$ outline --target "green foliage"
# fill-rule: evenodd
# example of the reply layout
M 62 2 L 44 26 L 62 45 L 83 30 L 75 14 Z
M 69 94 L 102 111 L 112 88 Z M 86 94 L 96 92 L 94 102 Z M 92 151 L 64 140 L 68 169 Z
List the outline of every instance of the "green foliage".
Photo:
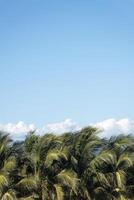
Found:
M 0 132 L 0 199 L 3 200 L 134 200 L 134 137 L 129 135 L 128 136 L 122 135 L 108 139 L 110 140 L 103 139 L 99 137 L 99 130 L 92 127 L 86 127 L 80 131 L 73 133 L 68 133 L 58 136 L 51 134 L 46 134 L 43 136 L 39 136 L 34 132 L 29 133 L 24 141 L 17 143 L 11 140 L 8 134 Z

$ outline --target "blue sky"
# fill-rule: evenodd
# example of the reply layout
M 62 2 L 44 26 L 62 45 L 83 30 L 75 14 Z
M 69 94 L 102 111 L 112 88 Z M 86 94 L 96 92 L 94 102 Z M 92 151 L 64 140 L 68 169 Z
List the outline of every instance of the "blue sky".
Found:
M 125 118 L 134 119 L 133 105 L 134 101 L 134 5 L 134 0 L 82 0 L 70 0 L 66 1 L 60 0 L 25 0 L 21 1 L 15 0 L 0 0 L 0 89 L 1 93 L 0 102 L 0 123 L 16 122 L 20 120 L 30 123 L 34 123 L 41 127 L 45 123 L 57 122 L 65 119 L 70 118 L 76 121 L 80 124 L 86 124 L 101 121 L 105 119 L 112 118 L 120 119 Z

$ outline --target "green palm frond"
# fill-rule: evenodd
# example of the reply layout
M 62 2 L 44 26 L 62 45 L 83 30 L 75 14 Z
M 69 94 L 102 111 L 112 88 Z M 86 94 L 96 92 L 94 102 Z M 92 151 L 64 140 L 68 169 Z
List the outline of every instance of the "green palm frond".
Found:
M 63 185 L 67 186 L 73 190 L 75 192 L 76 192 L 77 184 L 78 186 L 78 181 L 76 173 L 70 170 L 62 170 L 56 177 L 61 185 Z
M 30 191 L 37 188 L 37 184 L 35 178 L 36 177 L 27 177 L 22 179 L 16 184 L 18 185 L 16 185 L 18 189 L 21 189 Z
M 8 186 L 8 180 L 5 176 L 1 174 L 0 177 L 0 190 L 4 189 L 3 188 L 3 187 Z
M 14 191 L 10 189 L 11 190 L 9 190 L 6 192 L 1 196 L 1 200 L 17 200 L 16 195 Z
M 82 183 L 80 183 L 79 186 L 77 193 L 79 197 L 79 195 L 83 197 L 85 198 L 83 199 L 90 200 L 92 199 L 87 187 Z
M 89 167 L 93 170 L 99 167 L 100 167 L 105 164 L 108 165 L 109 164 L 114 165 L 116 160 L 116 158 L 115 154 L 109 151 L 103 151 L 101 152 L 90 162 Z
M 91 141 L 88 141 L 90 142 L 86 144 L 83 150 L 82 155 L 83 157 L 85 153 L 89 153 L 90 151 L 91 150 L 96 147 L 100 144 L 101 144 L 101 141 L 99 140 L 95 140 Z
M 97 172 L 96 174 L 97 180 L 97 182 L 99 182 L 101 186 L 106 187 L 104 186 L 109 187 L 110 187 L 110 184 L 108 180 L 106 175 L 105 174 L 101 172 Z
M 16 161 L 15 157 L 11 156 L 6 160 L 5 160 L 3 169 L 4 171 L 8 171 L 8 172 L 14 169 L 15 165 L 16 165 Z
M 54 184 L 54 186 L 56 194 L 56 200 L 63 200 L 64 194 L 64 193 L 61 186 L 58 184 Z
M 98 130 L 95 128 L 91 127 L 88 127 L 84 128 L 79 132 L 76 134 L 76 138 L 74 144 L 74 148 L 77 154 L 80 155 L 83 151 L 86 152 L 88 151 L 86 150 L 92 149 L 94 147 L 95 143 L 96 140 L 96 143 L 99 139 L 97 135 L 98 135 Z
M 124 148 L 133 144 L 134 141 L 131 135 L 123 135 L 121 134 L 116 137 L 111 137 L 108 144 L 108 148 L 110 148 L 112 150 L 117 151 L 121 149 L 122 148 Z
M 46 157 L 45 161 L 45 165 L 46 167 L 50 167 L 52 164 L 54 160 L 59 161 L 61 160 L 59 159 L 63 159 L 62 158 L 66 160 L 68 159 L 67 156 L 67 152 L 60 150 L 62 151 L 53 150 L 51 151 L 49 151 Z
M 36 199 L 32 196 L 28 197 L 20 198 L 17 200 L 32 200 Z
M 123 153 L 119 158 L 117 163 L 117 167 L 126 169 L 132 166 L 133 166 L 133 158 L 134 154 L 133 157 L 131 153 L 131 155 L 127 153 Z
M 124 171 L 120 170 L 119 169 L 116 173 L 115 172 L 116 176 L 117 187 L 121 189 L 122 190 L 126 189 L 125 188 L 126 180 L 126 173 Z
M 9 138 L 9 134 L 3 131 L 0 131 L 0 144 L 4 144 L 5 146 L 9 145 L 8 146 L 10 145 L 12 141 L 10 137 Z

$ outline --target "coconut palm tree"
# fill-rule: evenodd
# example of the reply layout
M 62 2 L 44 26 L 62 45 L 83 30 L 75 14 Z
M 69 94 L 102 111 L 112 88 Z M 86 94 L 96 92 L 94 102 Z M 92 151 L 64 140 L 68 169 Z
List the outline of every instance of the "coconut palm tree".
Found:
M 62 200 L 65 195 L 65 190 L 76 192 L 77 178 L 76 173 L 72 170 L 65 167 L 68 161 L 68 155 L 67 148 L 62 148 L 62 141 L 60 137 L 55 136 L 51 134 L 48 134 L 40 138 L 31 133 L 26 139 L 23 145 L 24 151 L 23 155 L 22 168 L 19 162 L 19 169 L 18 173 L 21 178 L 16 186 L 16 190 L 21 193 L 18 196 L 22 197 L 23 196 L 33 199 L 43 199 L 41 200 L 53 199 Z
M 92 176 L 92 183 L 94 186 L 91 191 L 92 195 L 92 199 L 96 199 L 119 200 L 125 200 L 128 198 L 127 195 L 127 187 L 128 172 L 129 168 L 133 166 L 133 154 L 128 151 L 129 147 L 133 144 L 133 138 L 130 136 L 124 136 L 120 135 L 119 137 L 113 138 L 110 139 L 105 147 L 96 156 L 90 163 L 90 164 L 87 170 L 86 176 L 89 172 L 90 176 L 90 179 Z M 88 182 L 89 181 L 89 177 L 88 176 L 87 181 Z
M 60 135 L 46 134 L 42 136 L 39 136 L 34 132 L 29 133 L 24 141 L 13 143 L 10 139 L 9 135 L 2 132 L 0 132 L 0 199 L 5 200 L 134 200 L 134 137 L 129 135 L 127 136 L 122 135 L 108 139 L 103 139 L 98 136 L 99 130 L 93 127 L 87 127 L 74 133 L 67 133 Z
M 12 154 L 11 148 L 11 144 L 12 144 L 8 134 L 4 133 L 5 132 L 0 132 L 0 199 L 3 200 L 11 200 L 16 199 L 16 197 L 12 182 L 11 178 L 10 177 L 10 172 L 14 169 L 16 161 L 15 162 L 15 158 Z
M 77 174 L 79 181 L 79 187 L 77 193 L 73 194 L 72 195 L 72 199 L 77 199 L 84 200 L 91 199 L 91 197 L 89 191 L 88 186 L 85 180 L 85 174 L 87 167 L 88 169 L 89 164 L 95 157 L 99 150 L 102 146 L 103 142 L 99 137 L 98 134 L 99 132 L 100 131 L 95 128 L 91 127 L 87 127 L 79 131 L 74 134 L 66 134 L 65 137 L 64 144 L 67 144 L 68 146 L 70 158 L 70 166 Z

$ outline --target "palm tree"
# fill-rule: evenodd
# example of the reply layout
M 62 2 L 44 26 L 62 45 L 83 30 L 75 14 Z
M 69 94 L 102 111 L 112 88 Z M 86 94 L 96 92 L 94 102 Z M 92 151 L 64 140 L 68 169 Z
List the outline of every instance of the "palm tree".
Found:
M 4 133 L 5 132 L 0 132 L 0 199 L 3 200 L 12 200 L 16 199 L 16 197 L 12 181 L 10 177 L 10 172 L 14 169 L 16 161 L 15 162 L 15 158 L 12 154 L 11 148 L 11 144 L 12 144 L 8 134 Z
M 46 134 L 43 136 L 39 136 L 34 132 L 30 132 L 24 141 L 12 143 L 8 134 L 0 132 L 0 199 L 5 200 L 134 200 L 134 137 L 121 135 L 119 136 L 110 138 L 109 140 L 100 138 L 98 134 L 99 130 L 93 127 L 87 127 L 74 133 L 67 133 L 60 135 Z
M 72 199 L 77 199 L 84 200 L 91 199 L 91 198 L 87 182 L 85 180 L 85 176 L 86 170 L 88 167 L 90 163 L 95 157 L 101 147 L 103 142 L 102 141 L 98 136 L 99 130 L 93 127 L 87 127 L 79 131 L 74 134 L 67 134 L 66 133 L 64 142 L 65 144 L 67 143 L 69 151 L 70 159 L 70 166 L 77 174 L 79 181 L 79 186 L 77 192 L 78 193 L 72 194 Z
M 126 200 L 127 198 L 127 184 L 128 172 L 129 168 L 133 166 L 133 157 L 128 150 L 128 149 L 133 143 L 133 138 L 130 136 L 124 136 L 120 135 L 119 137 L 113 138 L 110 139 L 107 144 L 102 150 L 91 162 L 87 170 L 88 173 L 90 173 L 90 177 L 92 177 L 94 188 L 92 188 L 92 198 L 95 199 L 120 200 Z
M 64 168 L 67 164 L 68 160 L 68 156 L 67 149 L 62 147 L 62 141 L 60 137 L 55 136 L 51 134 L 47 134 L 42 137 L 38 137 L 33 134 L 35 133 L 30 133 L 26 139 L 23 146 L 24 150 L 22 165 L 22 169 L 19 165 L 19 173 L 21 177 L 20 181 L 17 184 L 16 189 L 22 193 L 18 196 L 24 196 L 29 198 L 46 200 L 49 199 L 53 199 L 62 200 L 65 195 L 65 189 L 67 189 L 76 192 L 77 178 L 76 174 L 73 170 Z

